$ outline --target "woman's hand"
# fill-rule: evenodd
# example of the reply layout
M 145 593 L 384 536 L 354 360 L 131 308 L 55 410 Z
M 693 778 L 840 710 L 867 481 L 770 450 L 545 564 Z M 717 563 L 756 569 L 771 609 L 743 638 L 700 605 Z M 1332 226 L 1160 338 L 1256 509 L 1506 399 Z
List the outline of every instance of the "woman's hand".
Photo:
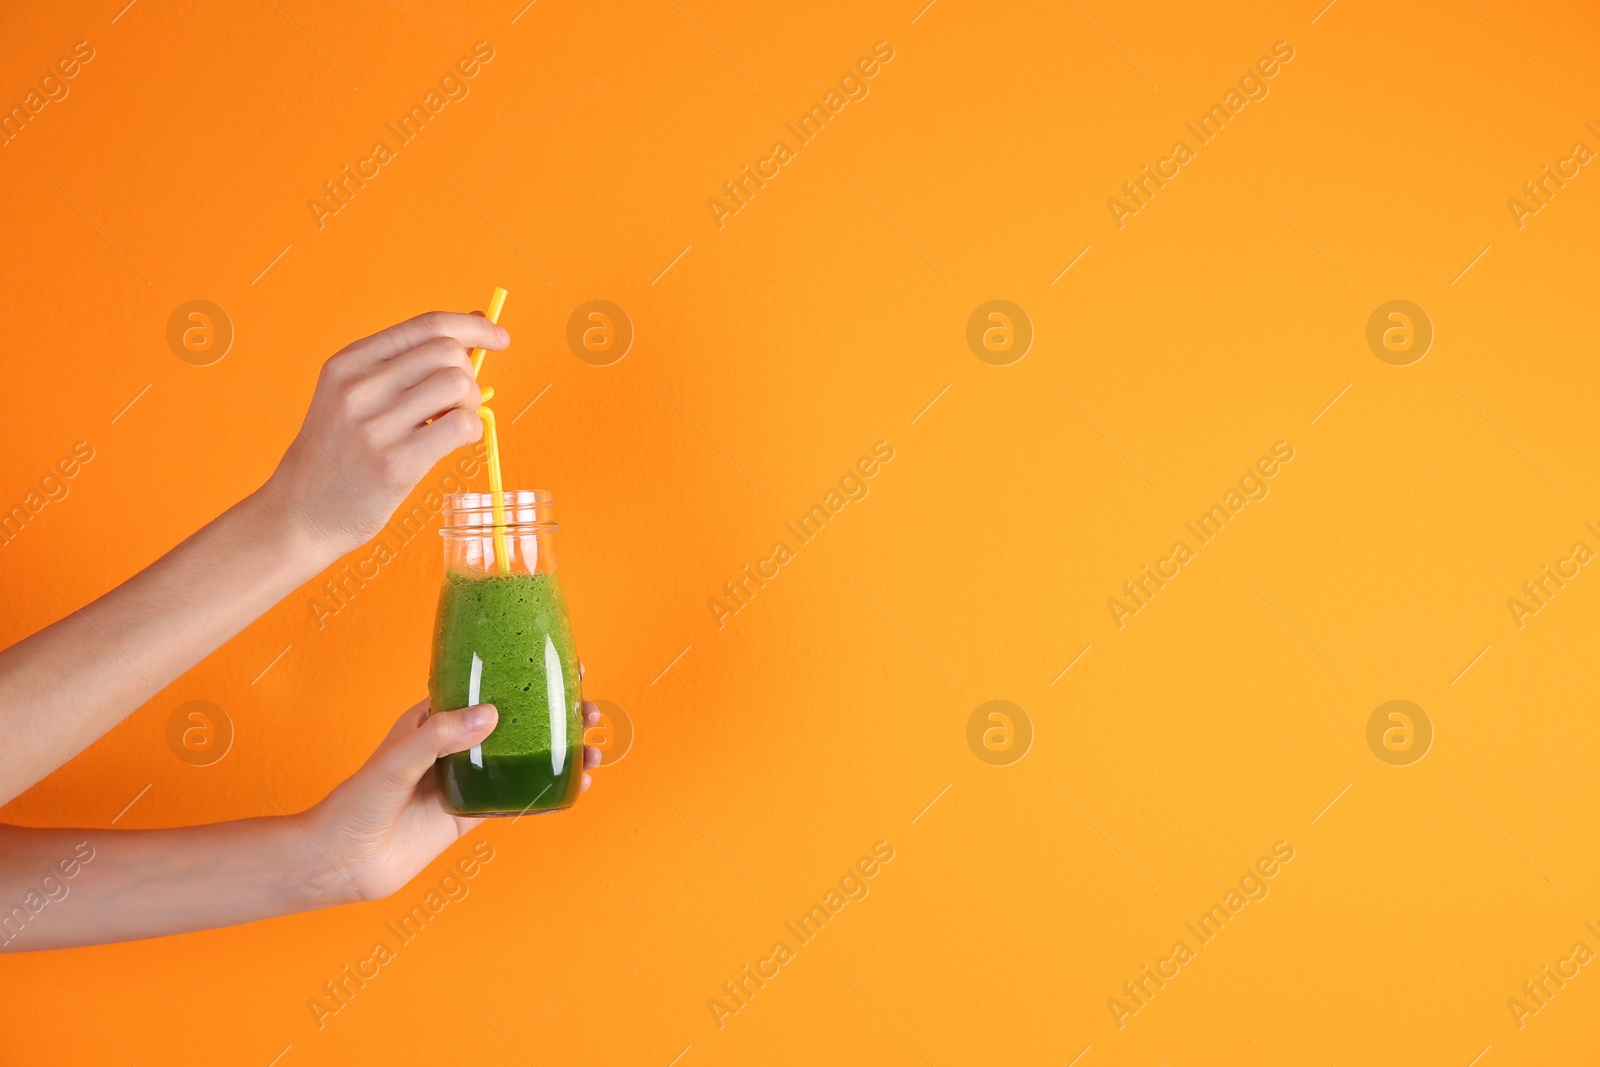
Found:
M 449 453 L 480 438 L 483 431 L 476 410 L 482 402 L 468 353 L 474 347 L 503 351 L 511 340 L 506 330 L 477 314 L 431 312 L 397 324 L 347 346 L 324 363 L 304 424 L 269 480 L 259 492 L 330 561 L 372 539 L 430 469 Z
M 499 716 L 491 704 L 429 715 L 426 700 L 403 713 L 377 750 L 359 770 L 298 821 L 311 821 L 311 836 L 325 856 L 340 870 L 344 884 L 333 887 L 353 901 L 382 899 L 404 886 L 443 850 L 482 820 L 450 814 L 443 808 L 433 767 L 435 759 L 479 745 L 493 730 Z M 585 726 L 596 724 L 601 716 L 596 705 L 587 702 L 583 706 Z M 598 749 L 584 745 L 584 767 L 597 766 L 601 758 Z M 589 773 L 582 773 L 581 790 L 587 790 L 592 782 Z
M 69 759 L 343 554 L 369 542 L 432 466 L 454 449 L 479 439 L 481 393 L 472 379 L 468 348 L 505 349 L 508 333 L 478 315 L 433 312 L 404 322 L 346 347 L 324 365 L 303 426 L 268 482 L 126 582 L 0 654 L 0 803 L 6 803 Z
M 0 953 L 83 946 L 216 928 L 339 904 L 381 898 L 397 891 L 478 820 L 449 815 L 442 808 L 432 768 L 436 758 L 480 743 L 495 726 L 495 708 L 483 706 L 426 717 L 426 702 L 405 712 L 374 755 L 320 804 L 293 818 L 277 815 L 159 830 L 131 830 L 0 827 L 0 900 L 17 901 L 44 892 L 52 902 L 64 900 L 70 878 L 70 904 L 14 909 L 0 935 Z M 585 724 L 594 725 L 601 717 L 594 704 L 584 704 Z M 585 745 L 584 766 L 597 766 L 600 752 Z

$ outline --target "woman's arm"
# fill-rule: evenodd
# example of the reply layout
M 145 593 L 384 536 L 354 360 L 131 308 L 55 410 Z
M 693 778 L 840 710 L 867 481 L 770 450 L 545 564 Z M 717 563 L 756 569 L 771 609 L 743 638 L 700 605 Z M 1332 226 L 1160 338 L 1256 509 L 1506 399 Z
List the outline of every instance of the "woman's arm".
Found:
M 401 502 L 441 458 L 482 435 L 476 412 L 482 396 L 472 377 L 469 348 L 504 349 L 510 335 L 480 316 L 436 312 L 406 321 L 348 346 L 324 365 L 303 426 L 268 483 L 126 582 L 88 605 L 66 605 L 72 614 L 0 653 L 0 805 L 9 801 L 57 768 L 331 562 L 374 537 Z
M 303 813 L 162 830 L 38 829 L 0 826 L 0 952 L 78 947 L 221 927 L 343 903 L 379 899 L 394 893 L 480 820 L 450 815 L 441 805 L 432 768 L 436 758 L 477 745 L 492 732 L 498 713 L 487 705 L 428 716 L 425 701 L 405 712 L 367 763 L 319 804 Z M 599 763 L 598 750 L 585 748 L 585 767 Z M 585 704 L 585 721 L 598 722 L 598 708 Z
M 353 900 L 341 884 L 338 871 L 286 818 L 270 817 L 165 830 L 129 831 L 38 829 L 0 826 L 0 952 L 74 947 L 230 925 Z

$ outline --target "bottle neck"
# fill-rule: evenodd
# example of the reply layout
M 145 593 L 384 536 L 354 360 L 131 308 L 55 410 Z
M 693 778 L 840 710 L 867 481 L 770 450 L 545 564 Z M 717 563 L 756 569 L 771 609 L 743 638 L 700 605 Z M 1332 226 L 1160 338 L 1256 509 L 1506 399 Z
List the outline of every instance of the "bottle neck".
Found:
M 446 573 L 477 577 L 547 574 L 555 572 L 554 535 L 558 525 L 553 520 L 551 495 L 546 491 L 518 490 L 502 492 L 499 509 L 491 493 L 465 493 L 448 495 L 444 508 L 444 527 L 441 531 Z

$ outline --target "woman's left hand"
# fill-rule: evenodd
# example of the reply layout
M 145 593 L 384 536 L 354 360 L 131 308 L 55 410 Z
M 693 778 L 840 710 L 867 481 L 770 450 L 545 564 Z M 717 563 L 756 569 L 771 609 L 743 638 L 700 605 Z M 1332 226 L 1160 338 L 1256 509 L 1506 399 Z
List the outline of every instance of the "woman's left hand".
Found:
M 429 715 L 426 699 L 403 713 L 379 747 L 360 769 L 305 814 L 311 839 L 342 876 L 343 885 L 335 887 L 352 902 L 380 899 L 398 891 L 448 846 L 483 820 L 452 814 L 444 809 L 432 769 L 437 759 L 478 745 L 493 731 L 499 716 L 492 704 Z M 583 703 L 585 725 L 595 725 L 601 715 L 594 703 Z M 601 754 L 593 746 L 584 746 L 584 767 L 598 766 Z M 588 790 L 592 780 L 586 771 L 582 773 L 581 790 Z

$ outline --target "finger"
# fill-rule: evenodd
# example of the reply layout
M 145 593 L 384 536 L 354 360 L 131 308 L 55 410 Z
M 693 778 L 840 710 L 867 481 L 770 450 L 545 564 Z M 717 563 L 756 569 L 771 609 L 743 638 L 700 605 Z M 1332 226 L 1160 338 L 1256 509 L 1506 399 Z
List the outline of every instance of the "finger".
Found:
M 593 702 L 585 701 L 583 705 L 584 721 L 586 725 L 591 726 L 595 725 L 600 721 L 601 713 L 597 705 Z
M 378 363 L 359 373 L 349 374 L 340 379 L 335 394 L 345 416 L 356 421 L 381 418 L 403 400 L 407 391 L 442 370 L 459 371 L 466 380 L 472 380 L 471 363 L 465 351 L 454 339 L 441 338 L 432 340 L 389 361 Z
M 401 738 L 408 735 L 421 725 L 427 716 L 430 701 L 425 698 L 405 711 L 399 716 L 378 747 L 379 751 L 387 748 Z
M 373 376 L 382 379 L 397 393 L 413 387 L 444 367 L 458 367 L 470 376 L 473 372 L 468 349 L 452 338 L 436 338 L 375 366 L 372 371 Z
M 410 432 L 407 444 L 401 446 L 405 460 L 424 471 L 430 469 L 442 458 L 457 449 L 480 440 L 483 435 L 483 425 L 475 410 L 457 407 L 435 417 L 432 422 Z
M 408 736 L 372 757 L 373 770 L 392 791 L 409 793 L 438 758 L 467 749 L 482 742 L 493 730 L 499 718 L 494 705 L 483 704 L 456 711 L 433 713 Z
M 349 362 L 364 366 L 392 358 L 435 338 L 451 337 L 467 348 L 481 347 L 497 351 L 505 349 L 510 343 L 509 332 L 479 315 L 435 311 L 419 315 L 355 342 L 343 351 L 354 357 Z
M 444 366 L 398 396 L 393 407 L 375 419 L 380 435 L 392 434 L 397 438 L 454 408 L 464 409 L 476 415 L 476 410 L 482 403 L 482 392 L 468 371 L 456 366 Z
M 588 790 L 592 783 L 591 777 L 588 773 L 584 773 L 581 778 L 580 793 Z
M 587 767 L 595 767 L 600 765 L 602 760 L 602 755 L 599 749 L 593 746 L 586 746 L 584 748 L 584 765 Z

